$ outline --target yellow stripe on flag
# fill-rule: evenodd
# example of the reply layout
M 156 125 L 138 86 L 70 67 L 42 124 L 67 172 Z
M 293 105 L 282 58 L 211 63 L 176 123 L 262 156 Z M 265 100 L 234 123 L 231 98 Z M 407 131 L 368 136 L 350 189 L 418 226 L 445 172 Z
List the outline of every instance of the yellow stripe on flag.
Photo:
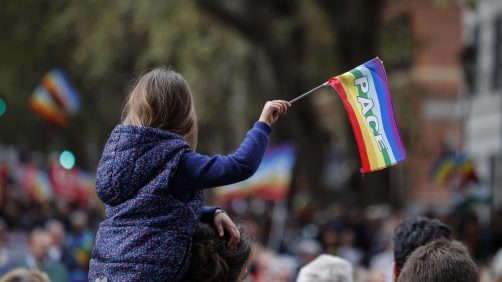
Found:
M 346 90 L 348 100 L 351 106 L 354 110 L 360 128 L 362 133 L 370 164 L 372 168 L 380 168 L 386 166 L 385 161 L 381 153 L 378 148 L 376 141 L 366 122 L 366 118 L 362 114 L 362 107 L 357 100 L 359 93 L 358 87 L 355 86 L 354 82 L 355 78 L 353 74 L 348 72 L 340 76 L 339 77 L 343 85 Z

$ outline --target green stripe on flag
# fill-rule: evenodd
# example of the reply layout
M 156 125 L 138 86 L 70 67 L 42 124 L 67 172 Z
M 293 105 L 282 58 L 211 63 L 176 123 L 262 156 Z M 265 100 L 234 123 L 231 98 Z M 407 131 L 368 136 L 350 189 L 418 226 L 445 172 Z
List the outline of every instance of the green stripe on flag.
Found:
M 391 162 L 389 155 L 388 148 L 381 150 L 386 166 L 388 166 L 392 163 Z M 354 76 L 356 79 L 359 78 L 363 77 L 363 75 L 359 70 L 355 69 L 354 69 L 350 71 Z M 358 90 L 359 96 L 364 98 L 369 99 L 367 94 L 363 93 L 360 87 L 358 87 Z M 366 114 L 365 117 L 367 117 L 373 115 L 373 112 L 371 108 Z M 378 134 L 374 134 L 375 137 Z M 369 78 L 368 80 L 368 85 L 369 83 Z

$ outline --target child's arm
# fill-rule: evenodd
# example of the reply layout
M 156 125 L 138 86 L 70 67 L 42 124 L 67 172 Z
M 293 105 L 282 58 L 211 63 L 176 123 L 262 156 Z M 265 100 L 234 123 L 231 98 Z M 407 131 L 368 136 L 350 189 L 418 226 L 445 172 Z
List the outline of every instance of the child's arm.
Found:
M 193 191 L 197 189 L 203 189 L 221 186 L 238 182 L 246 179 L 253 175 L 259 166 L 269 142 L 269 136 L 271 132 L 270 125 L 274 123 L 280 115 L 284 115 L 289 107 L 289 103 L 285 101 L 273 101 L 266 104 L 260 117 L 260 121 L 256 122 L 251 130 L 247 133 L 246 137 L 238 149 L 235 153 L 227 156 L 215 155 L 211 157 L 194 152 L 189 152 L 182 155 L 178 167 L 178 171 L 173 178 L 173 194 L 179 198 L 188 200 Z

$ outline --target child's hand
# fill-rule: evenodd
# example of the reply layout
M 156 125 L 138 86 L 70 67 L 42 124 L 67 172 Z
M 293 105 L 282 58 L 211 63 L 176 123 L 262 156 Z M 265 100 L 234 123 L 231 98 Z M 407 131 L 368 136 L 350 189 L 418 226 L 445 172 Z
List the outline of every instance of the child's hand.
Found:
M 284 115 L 286 114 L 287 110 L 291 105 L 289 102 L 282 100 L 272 100 L 274 101 L 267 101 L 260 116 L 259 121 L 266 122 L 269 126 L 276 122 L 279 116 Z
M 240 233 L 237 227 L 226 213 L 223 210 L 219 209 L 215 211 L 214 224 L 220 237 L 224 235 L 224 229 L 230 237 L 228 244 L 229 249 L 235 249 L 240 241 Z

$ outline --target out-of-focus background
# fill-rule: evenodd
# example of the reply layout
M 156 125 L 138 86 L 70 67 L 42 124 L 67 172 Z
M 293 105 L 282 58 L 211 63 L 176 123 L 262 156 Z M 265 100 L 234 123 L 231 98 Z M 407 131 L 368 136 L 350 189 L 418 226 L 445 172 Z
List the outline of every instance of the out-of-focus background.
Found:
M 119 123 L 122 109 L 133 78 L 156 66 L 170 66 L 185 76 L 193 91 L 199 120 L 199 153 L 232 153 L 259 115 L 265 100 L 290 99 L 376 56 L 383 60 L 388 74 L 396 116 L 409 160 L 394 167 L 362 176 L 356 143 L 347 116 L 335 91 L 327 88 L 294 105 L 274 127 L 271 149 L 257 178 L 244 184 L 206 193 L 208 202 L 224 206 L 230 214 L 237 218 L 257 244 L 254 262 L 251 268 L 251 281 L 294 281 L 297 269 L 320 253 L 332 253 L 347 259 L 356 267 L 356 281 L 389 281 L 392 268 L 392 231 L 400 218 L 421 215 L 440 218 L 452 227 L 456 238 L 467 244 L 481 271 L 490 273 L 502 267 L 491 262 L 502 243 L 502 14 L 502 1 L 494 0 L 314 0 L 249 0 L 107 1 L 20 0 L 1 2 L 0 13 L 0 274 L 20 265 L 30 266 L 33 258 L 50 256 L 55 262 L 46 270 L 62 281 L 87 281 L 86 272 L 96 230 L 104 210 L 94 191 L 95 171 L 104 145 L 113 127 Z

